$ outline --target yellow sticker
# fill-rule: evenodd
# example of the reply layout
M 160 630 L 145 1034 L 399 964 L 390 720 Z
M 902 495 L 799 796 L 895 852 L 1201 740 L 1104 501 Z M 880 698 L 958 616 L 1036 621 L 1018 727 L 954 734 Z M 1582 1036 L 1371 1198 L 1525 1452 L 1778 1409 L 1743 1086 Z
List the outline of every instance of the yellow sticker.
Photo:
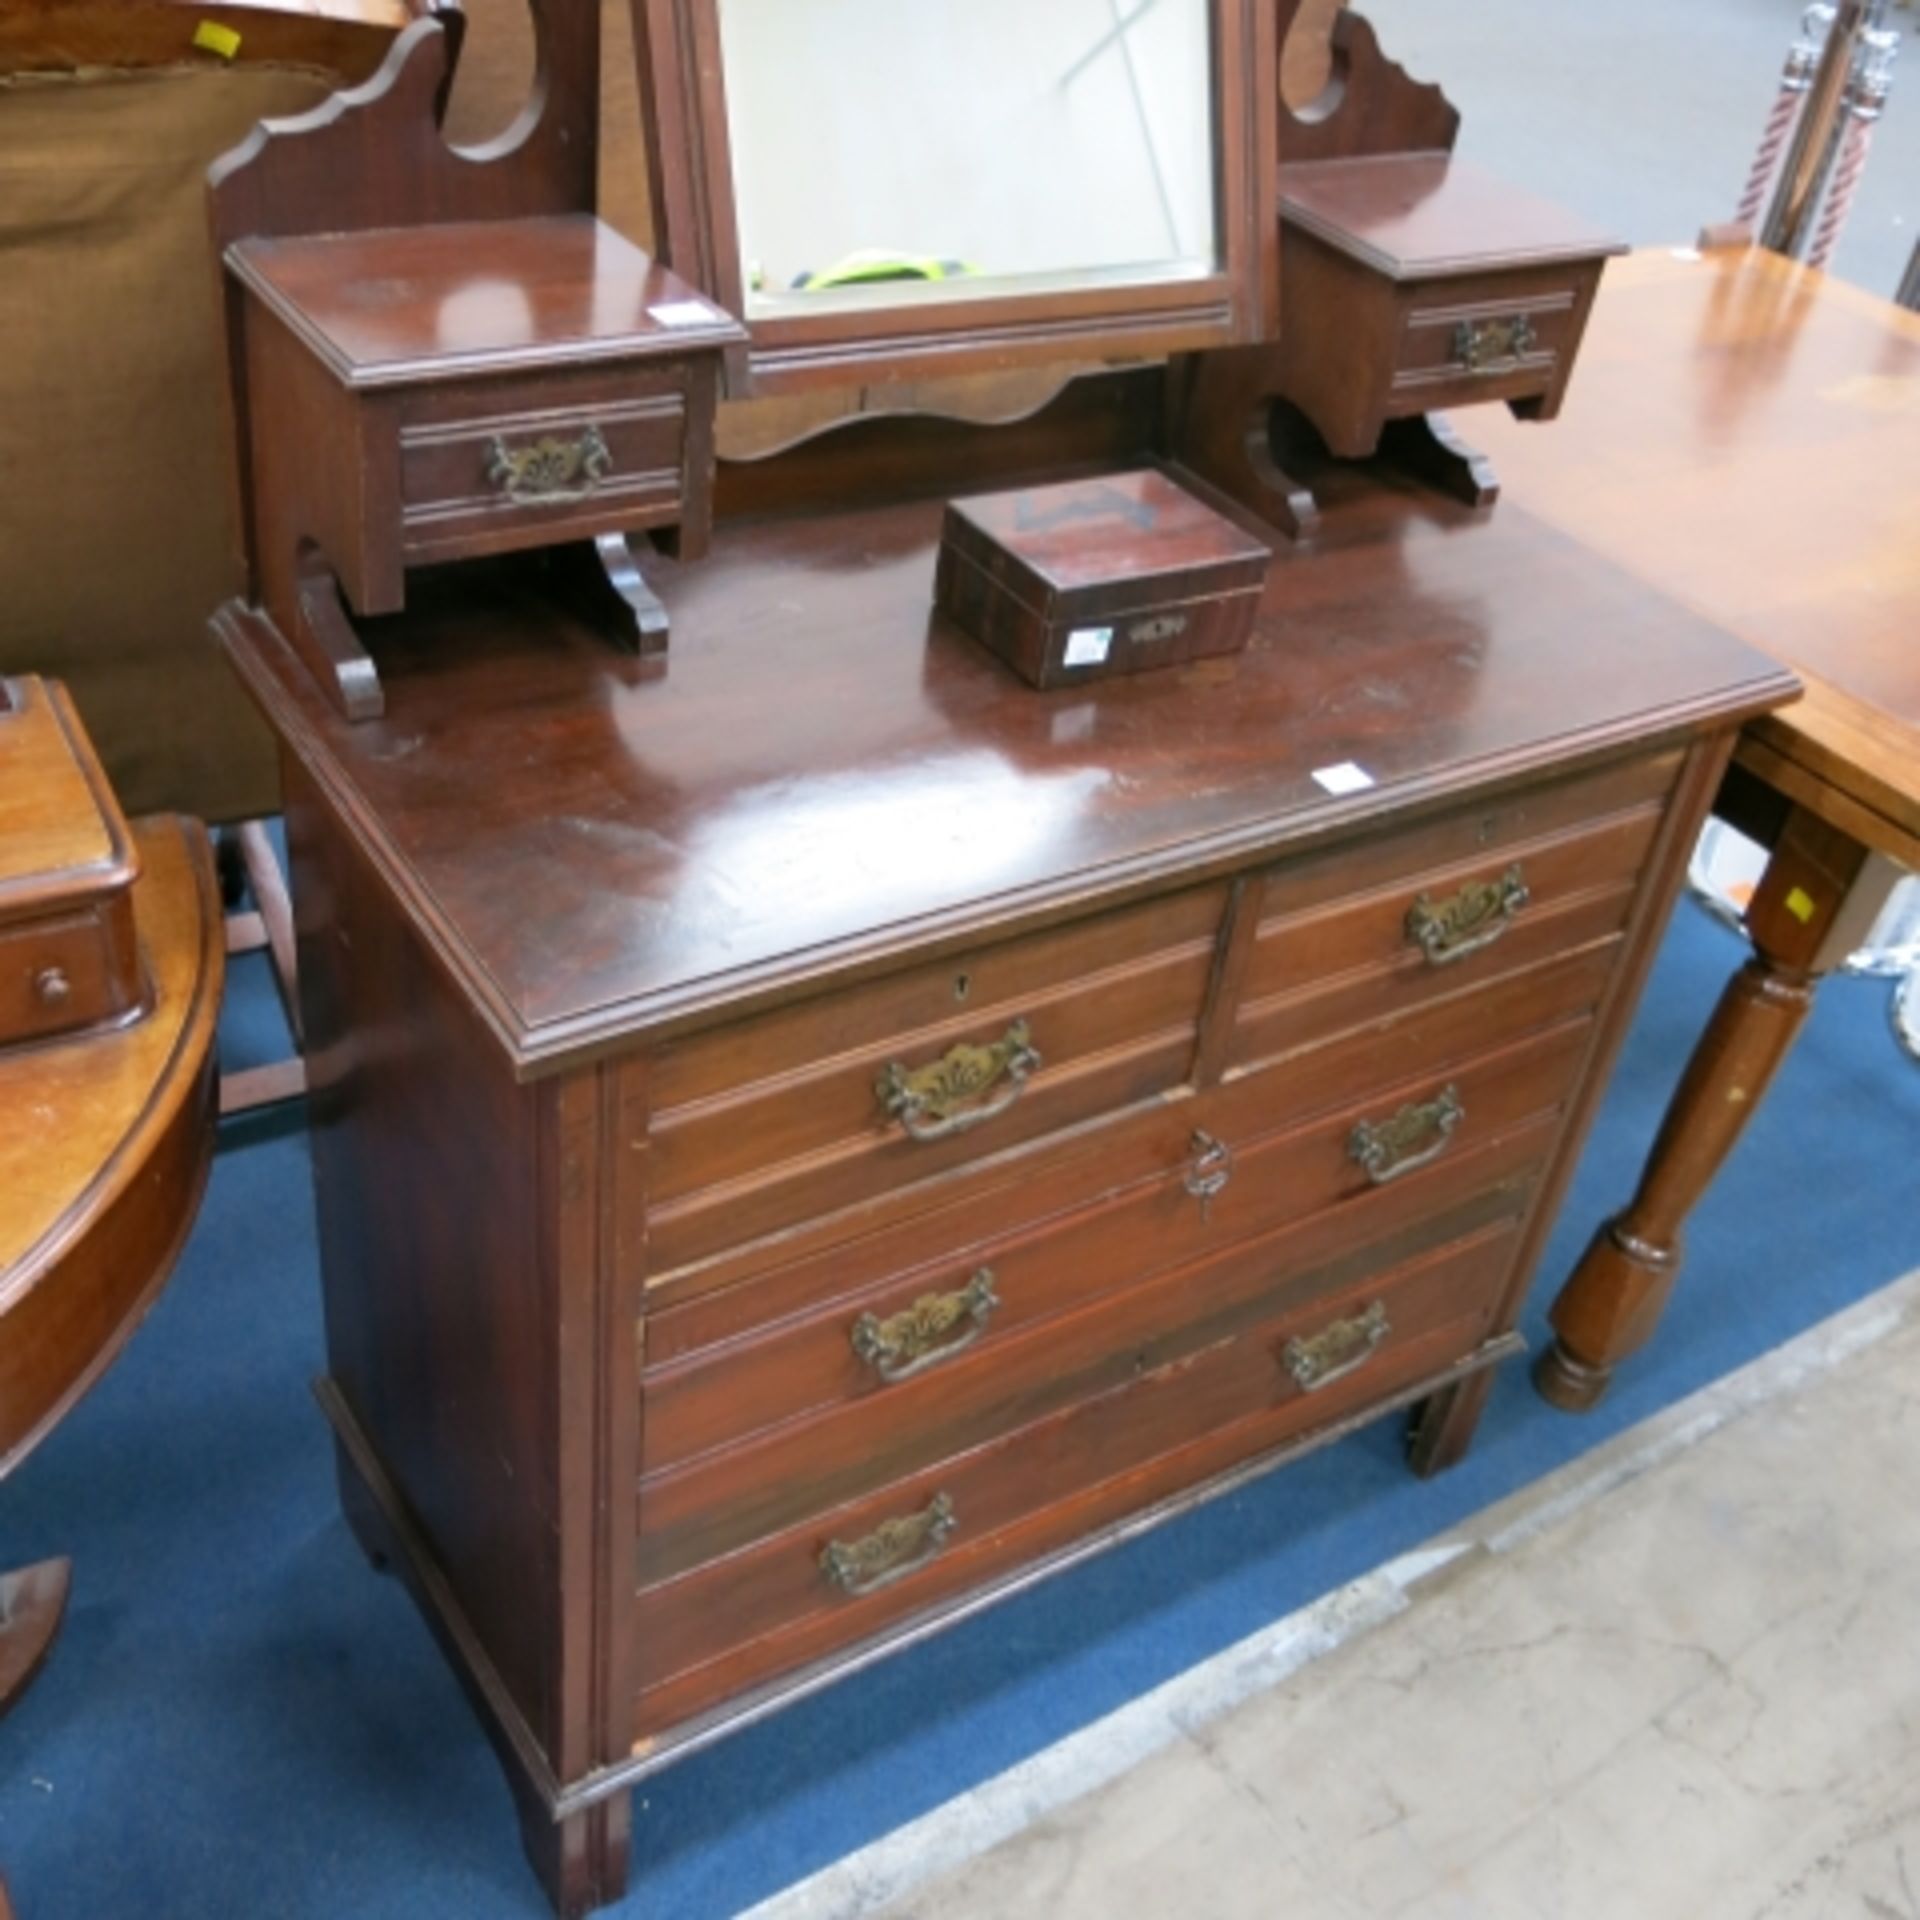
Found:
M 203 20 L 197 25 L 192 38 L 193 47 L 212 53 L 225 60 L 232 60 L 240 49 L 242 38 L 240 33 L 218 22 Z
M 1784 902 L 1787 911 L 1803 924 L 1810 922 L 1816 910 L 1816 903 L 1804 889 L 1796 886 L 1789 891 Z

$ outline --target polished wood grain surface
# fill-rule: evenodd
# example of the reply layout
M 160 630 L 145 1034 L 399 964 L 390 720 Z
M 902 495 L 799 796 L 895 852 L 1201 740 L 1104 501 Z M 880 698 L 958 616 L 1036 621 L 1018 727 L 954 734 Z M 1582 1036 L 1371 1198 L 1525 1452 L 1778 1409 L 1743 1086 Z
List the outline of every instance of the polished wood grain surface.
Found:
M 1282 178 L 1282 218 L 1397 279 L 1414 280 L 1563 259 L 1580 260 L 1626 252 L 1625 243 L 1581 217 L 1446 152 L 1397 152 L 1289 165 Z
M 458 377 L 503 364 L 522 370 L 553 359 L 572 364 L 614 356 L 622 362 L 744 339 L 740 325 L 601 221 L 580 214 L 237 241 L 227 254 L 237 276 L 317 348 L 341 377 L 356 387 Z
M 1561 525 L 1635 575 L 1793 667 L 1808 685 L 1805 699 L 1749 727 L 1739 754 L 1762 778 L 1870 845 L 1920 867 L 1920 649 L 1913 638 L 1920 570 L 1920 316 L 1761 250 L 1682 258 L 1651 251 L 1613 265 L 1597 302 L 1576 388 L 1552 433 L 1538 436 L 1493 419 L 1475 429 L 1509 481 L 1509 504 Z
M 218 894 L 205 836 L 196 824 L 166 818 L 141 824 L 135 842 L 144 871 L 134 890 L 134 914 L 156 996 L 151 1013 L 123 1031 L 52 1040 L 0 1052 L 0 1474 L 13 1469 L 119 1350 L 166 1277 L 195 1213 L 211 1158 L 215 1112 L 212 1043 L 225 961 Z
M 1644 739 L 1649 726 L 1748 717 L 1791 692 L 1783 671 L 1521 513 L 1503 513 L 1466 536 L 1439 516 L 1398 508 L 1382 523 L 1275 562 L 1254 643 L 1240 656 L 1043 697 L 930 612 L 938 501 L 721 529 L 710 560 L 671 580 L 678 649 L 667 664 L 625 662 L 508 582 L 447 582 L 384 641 L 387 718 L 356 729 L 333 714 L 266 628 L 233 609 L 221 618 L 231 656 L 285 738 L 331 791 L 524 1072 L 554 1066 L 626 1035 L 763 1004 L 836 968 L 877 964 L 939 937 L 1021 925 L 1187 873 Z M 1326 794 L 1314 771 L 1357 762 L 1374 785 L 1344 799 Z

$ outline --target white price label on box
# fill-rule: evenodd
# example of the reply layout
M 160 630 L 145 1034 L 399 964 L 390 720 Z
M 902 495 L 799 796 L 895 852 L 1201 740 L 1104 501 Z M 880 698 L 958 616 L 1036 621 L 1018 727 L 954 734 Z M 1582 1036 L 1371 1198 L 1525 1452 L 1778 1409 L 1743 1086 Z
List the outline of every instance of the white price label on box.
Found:
M 1067 636 L 1063 665 L 1068 668 L 1097 665 L 1105 662 L 1110 652 L 1113 635 L 1112 627 L 1098 627 L 1073 630 Z

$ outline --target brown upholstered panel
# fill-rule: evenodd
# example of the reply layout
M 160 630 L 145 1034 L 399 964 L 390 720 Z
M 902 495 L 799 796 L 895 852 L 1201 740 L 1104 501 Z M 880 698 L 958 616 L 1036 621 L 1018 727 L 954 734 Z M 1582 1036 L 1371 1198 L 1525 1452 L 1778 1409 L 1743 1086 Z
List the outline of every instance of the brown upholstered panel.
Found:
M 208 614 L 235 586 L 227 434 L 202 189 L 206 166 L 264 116 L 302 111 L 330 90 L 324 77 L 302 70 L 238 67 L 31 76 L 0 83 L 0 538 L 0 668 L 57 675 L 68 683 L 127 812 L 185 811 L 220 821 L 277 807 L 273 757 L 266 735 L 205 630 Z

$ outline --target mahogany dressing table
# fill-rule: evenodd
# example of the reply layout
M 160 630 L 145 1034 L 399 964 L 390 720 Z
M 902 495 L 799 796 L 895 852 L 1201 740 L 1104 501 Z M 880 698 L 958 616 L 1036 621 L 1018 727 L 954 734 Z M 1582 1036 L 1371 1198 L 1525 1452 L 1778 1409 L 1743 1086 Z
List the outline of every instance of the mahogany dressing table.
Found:
M 1409 1409 L 1414 1469 L 1443 1469 L 1468 1445 L 1546 1230 L 1739 727 L 1793 694 L 1791 675 L 1539 521 L 1450 499 L 1389 466 L 1330 470 L 1313 539 L 1278 549 L 1246 652 L 1040 694 L 933 610 L 935 552 L 948 497 L 1178 460 L 1196 363 L 1273 338 L 1279 289 L 1274 18 L 1249 0 L 1184 0 L 1216 162 L 1201 225 L 1141 279 L 1109 265 L 812 300 L 790 290 L 862 235 L 735 226 L 726 90 L 752 82 L 715 38 L 760 0 L 640 0 L 661 251 L 676 274 L 746 324 L 727 377 L 751 392 L 1118 352 L 1189 357 L 1084 377 L 1011 426 L 877 418 L 716 476 L 711 551 L 648 564 L 674 633 L 666 656 L 622 654 L 532 567 L 480 559 L 411 574 L 404 607 L 357 636 L 377 663 L 385 710 L 354 717 L 260 603 L 224 608 L 216 631 L 282 745 L 329 1352 L 320 1389 L 356 1534 L 409 1581 L 501 1752 L 535 1870 L 564 1914 L 617 1898 L 627 1879 L 632 1785 L 706 1741 L 1360 1422 Z M 373 153 L 398 71 L 356 106 Z M 753 222 L 786 180 L 778 167 L 740 189 Z M 395 58 L 443 60 L 429 23 Z M 475 272 L 503 269 L 475 223 Z

